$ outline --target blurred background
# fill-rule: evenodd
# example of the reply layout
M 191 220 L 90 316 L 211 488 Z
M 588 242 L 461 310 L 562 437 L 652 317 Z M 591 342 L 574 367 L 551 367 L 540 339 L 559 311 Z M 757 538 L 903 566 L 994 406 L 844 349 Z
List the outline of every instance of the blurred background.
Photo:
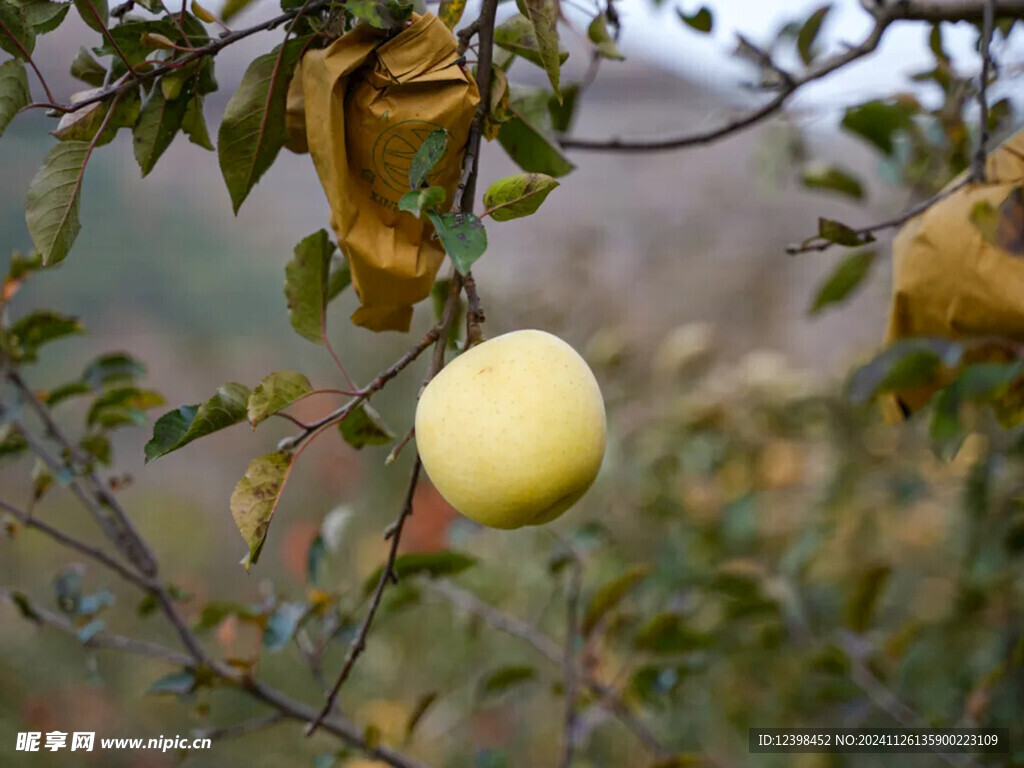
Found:
M 1012 485 L 979 485 L 984 439 L 969 441 L 951 464 L 936 459 L 917 425 L 896 429 L 842 399 L 841 386 L 850 367 L 877 350 L 887 317 L 889 266 L 884 243 L 868 282 L 843 306 L 809 318 L 814 290 L 840 259 L 835 253 L 786 256 L 785 246 L 816 233 L 818 215 L 864 225 L 906 208 L 913 194 L 871 148 L 836 129 L 845 106 L 904 89 L 932 96 L 906 76 L 929 60 L 928 26 L 911 24 L 894 30 L 877 56 L 799 94 L 784 117 L 708 146 L 680 152 L 627 155 L 570 152 L 577 167 L 529 221 L 489 224 L 490 249 L 474 270 L 487 314 L 486 334 L 534 326 L 559 334 L 589 358 L 609 406 L 610 448 L 596 488 L 553 528 L 584 554 L 584 605 L 624 575 L 637 583 L 605 613 L 586 644 L 590 674 L 617 689 L 678 762 L 654 754 L 592 702 L 582 710 L 579 766 L 827 766 L 936 765 L 935 755 L 748 755 L 746 729 L 751 726 L 998 725 L 1019 727 L 1024 690 L 1018 683 L 1021 615 L 1014 554 L 1023 544 Z M 124 132 L 90 162 L 81 209 L 82 231 L 67 262 L 35 278 L 16 299 L 15 313 L 46 306 L 79 316 L 89 335 L 52 345 L 30 371 L 32 386 L 47 389 L 73 376 L 100 353 L 118 349 L 146 363 L 150 385 L 174 405 L 203 401 L 227 380 L 254 386 L 270 370 L 301 369 L 318 388 L 343 385 L 327 354 L 291 332 L 282 291 L 284 265 L 299 239 L 327 224 L 328 208 L 309 158 L 283 152 L 235 217 L 214 156 L 179 137 L 144 181 Z M 256 606 L 311 599 L 306 553 L 319 531 L 329 547 L 321 589 L 337 596 L 341 628 L 323 667 L 332 679 L 358 620 L 362 584 L 386 556 L 381 532 L 398 511 L 411 456 L 385 468 L 389 446 L 354 450 L 330 433 L 305 452 L 279 508 L 260 564 L 249 575 L 237 565 L 245 550 L 227 506 L 250 458 L 271 451 L 290 426 L 281 420 L 253 432 L 243 424 L 144 466 L 148 428 L 121 431 L 115 443 L 117 472 L 131 476 L 121 498 L 160 553 L 165 577 L 192 597 L 183 607 L 219 654 L 258 660 L 258 672 L 293 695 L 317 703 L 321 690 L 296 644 L 261 651 L 261 631 L 245 618 L 202 615 L 209 601 Z M 554 765 L 561 736 L 560 669 L 525 643 L 492 630 L 446 594 L 415 582 L 386 603 L 366 653 L 340 700 L 343 713 L 432 765 L 456 768 Z M 98 737 L 174 735 L 215 728 L 261 714 L 259 706 L 223 690 L 176 697 L 144 693 L 167 665 L 78 647 L 73 639 L 34 627 L 0 603 L 0 766 L 126 766 L 368 766 L 321 734 L 307 741 L 292 723 L 215 743 L 213 750 L 186 755 L 121 752 L 27 754 L 12 751 L 18 731 L 95 730 Z M 701 37 L 679 22 L 674 7 L 632 0 L 621 5 L 624 63 L 607 62 L 583 99 L 573 132 L 584 137 L 657 137 L 713 127 L 759 97 L 743 86 L 750 74 L 730 57 L 737 31 L 761 41 L 817 4 L 774 0 L 717 2 L 715 34 Z M 460 519 L 425 482 L 402 547 L 407 551 L 460 550 L 481 560 L 453 582 L 561 641 L 565 572 L 559 569 L 560 539 L 545 530 L 487 531 Z M 0 244 L 9 251 L 32 248 L 24 223 L 24 193 L 51 143 L 52 120 L 33 112 L 15 119 L 0 142 Z M 368 381 L 434 322 L 428 301 L 418 311 L 411 336 L 369 334 L 350 325 L 355 298 L 350 292 L 332 305 L 329 323 L 335 349 L 357 381 Z M 0 585 L 15 586 L 52 608 L 54 580 L 74 559 L 28 531 L 0 541 Z M 85 589 L 111 588 L 118 602 L 104 617 L 112 631 L 167 638 L 160 617 L 137 615 L 138 596 L 95 568 L 86 568 Z M 96 35 L 73 18 L 38 43 L 38 59 L 56 94 L 79 89 L 66 73 L 69 53 Z M 860 175 L 868 192 L 859 204 L 809 191 L 799 182 L 801 164 L 811 159 L 842 163 Z M 249 60 L 277 42 L 273 33 L 253 37 L 217 56 L 219 91 L 205 100 L 212 131 Z M 372 401 L 397 434 L 409 428 L 421 373 L 417 367 Z M 869 26 L 855 1 L 838 2 L 821 44 L 859 40 Z M 84 513 L 57 489 L 38 510 L 84 536 L 94 534 Z M 978 67 L 972 27 L 947 25 L 946 46 L 965 73 Z M 3 498 L 29 497 L 28 464 L 0 465 Z M 484 147 L 481 187 L 516 170 L 496 142 Z M 1019 30 L 1000 42 L 997 55 L 1008 75 L 1024 61 Z M 589 56 L 579 37 L 565 34 L 573 77 L 582 77 Z M 241 27 L 274 13 L 272 4 L 256 3 L 233 23 Z M 513 79 L 541 85 L 542 72 L 520 63 Z M 316 398 L 295 414 L 311 418 L 335 405 Z M 1019 81 L 1010 76 L 996 95 L 1010 95 Z M 1005 755 L 973 763 L 1011 765 Z

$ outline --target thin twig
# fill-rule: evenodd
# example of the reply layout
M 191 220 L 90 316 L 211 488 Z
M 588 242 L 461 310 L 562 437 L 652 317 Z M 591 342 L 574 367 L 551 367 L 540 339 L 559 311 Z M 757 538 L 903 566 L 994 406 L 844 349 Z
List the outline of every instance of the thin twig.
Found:
M 233 738 L 266 729 L 283 722 L 286 718 L 284 714 L 279 711 L 264 716 L 253 718 L 217 728 L 197 729 L 193 732 L 196 738 L 205 738 L 215 742 L 228 738 Z
M 102 101 L 117 93 L 130 89 L 138 83 L 143 83 L 172 72 L 191 62 L 206 56 L 214 56 L 224 48 L 257 33 L 274 29 L 296 17 L 304 9 L 296 7 L 253 26 L 229 33 L 177 59 L 173 63 L 167 63 L 142 72 L 136 70 L 133 78 L 123 78 L 114 85 L 101 89 L 91 96 L 72 105 L 34 103 L 25 108 L 44 107 L 61 112 L 72 112 L 94 103 Z M 314 13 L 328 6 L 332 0 L 313 0 L 305 9 L 306 14 Z M 51 97 L 50 102 L 55 102 Z
M 422 587 L 444 598 L 454 606 L 478 617 L 494 629 L 525 641 L 553 664 L 561 665 L 564 653 L 557 643 L 532 624 L 502 611 L 468 591 L 460 588 L 447 581 L 422 580 Z M 608 711 L 635 735 L 653 755 L 666 758 L 670 753 L 647 726 L 636 717 L 612 686 L 606 685 L 589 674 L 584 675 L 584 684 L 598 699 L 597 704 Z
M 979 132 L 978 145 L 973 160 L 972 180 L 978 183 L 984 183 L 986 179 L 987 146 L 989 139 L 989 112 L 987 96 L 989 73 L 992 64 L 992 60 L 990 51 L 994 28 L 995 10 L 996 0 L 984 0 L 983 26 L 980 44 L 982 63 L 978 89 L 979 123 Z
M 188 667 L 193 661 L 191 657 L 160 645 L 102 631 L 92 636 L 84 642 L 79 641 L 83 646 L 118 650 L 159 659 L 174 665 Z M 48 626 L 79 639 L 80 627 L 76 626 L 67 618 L 16 598 L 16 592 L 0 587 L 0 599 L 15 605 L 25 618 L 39 626 Z
M 913 206 L 897 216 L 865 227 L 853 230 L 855 234 L 862 238 L 889 229 L 898 227 L 915 217 L 923 213 L 936 204 L 971 183 L 971 179 L 969 175 L 942 190 L 933 196 Z M 786 248 L 786 253 L 792 255 L 810 252 L 820 252 L 832 248 L 836 243 L 820 236 L 814 236 L 801 243 L 790 244 Z
M 138 586 L 143 589 L 148 590 L 152 587 L 152 583 L 144 576 L 127 567 L 103 551 L 84 542 L 60 530 L 32 515 L 0 499 L 0 509 L 9 513 L 23 526 L 27 529 L 33 529 L 41 532 L 66 548 L 71 549 L 113 571 L 127 581 Z
M 341 671 L 327 695 L 323 705 L 315 718 L 310 722 L 305 731 L 307 736 L 311 735 L 333 708 L 341 688 L 351 673 L 359 657 L 366 648 L 366 640 L 374 618 L 381 603 L 383 595 L 389 581 L 397 581 L 394 565 L 398 551 L 402 529 L 407 518 L 412 514 L 414 494 L 422 465 L 418 455 L 415 460 L 402 509 L 391 529 L 391 544 L 386 564 L 382 569 L 366 615 L 355 637 L 350 645 Z
M 411 440 L 415 434 L 415 427 L 411 427 L 404 436 L 389 453 L 385 460 L 385 465 L 388 465 L 394 462 L 404 448 Z
M 591 139 L 572 137 L 561 137 L 560 143 L 563 148 L 598 151 L 643 152 L 672 150 L 708 144 L 759 123 L 778 112 L 793 95 L 804 86 L 827 76 L 874 52 L 880 43 L 888 27 L 895 21 L 923 21 L 933 23 L 944 21 L 981 21 L 989 5 L 993 7 L 993 15 L 1000 14 L 1010 17 L 1024 13 L 1024 0 L 945 0 L 939 3 L 932 0 L 901 0 L 871 5 L 863 4 L 876 21 L 871 31 L 860 44 L 848 46 L 841 52 L 824 59 L 801 76 L 785 79 L 779 92 L 768 102 L 729 121 L 714 129 L 667 138 L 630 140 L 617 138 L 605 139 Z

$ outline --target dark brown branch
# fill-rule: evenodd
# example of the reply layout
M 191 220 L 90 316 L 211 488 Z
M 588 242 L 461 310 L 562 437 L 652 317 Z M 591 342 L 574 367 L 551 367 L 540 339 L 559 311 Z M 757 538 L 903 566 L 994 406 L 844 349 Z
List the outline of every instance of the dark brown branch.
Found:
M 993 15 L 1009 17 L 1024 14 L 1024 0 L 887 0 L 884 4 L 861 3 L 875 20 L 874 28 L 863 41 L 823 60 L 799 77 L 783 78 L 779 92 L 766 103 L 733 119 L 714 129 L 668 138 L 643 140 L 623 139 L 590 139 L 563 136 L 559 141 L 564 148 L 598 151 L 643 152 L 679 149 L 708 144 L 756 124 L 777 113 L 793 95 L 805 85 L 825 77 L 874 52 L 888 27 L 895 21 L 920 21 L 932 23 L 962 21 L 982 21 L 986 6 L 991 2 L 994 6 Z M 771 69 L 780 71 L 773 63 Z
M 994 28 L 996 0 L 984 0 L 984 12 L 980 48 L 982 63 L 978 89 L 979 123 L 979 132 L 978 145 L 973 159 L 972 180 L 983 184 L 986 180 L 987 147 L 989 139 L 989 112 L 987 96 L 989 73 L 992 64 L 991 51 L 990 51 Z
M 853 231 L 862 238 L 868 235 L 874 235 L 882 231 L 898 227 L 915 217 L 923 213 L 934 205 L 972 182 L 968 175 L 935 195 L 913 206 L 897 216 Z M 815 236 L 801 243 L 790 244 L 786 249 L 787 253 L 791 255 L 810 252 L 821 252 L 831 248 L 837 244 L 819 236 Z

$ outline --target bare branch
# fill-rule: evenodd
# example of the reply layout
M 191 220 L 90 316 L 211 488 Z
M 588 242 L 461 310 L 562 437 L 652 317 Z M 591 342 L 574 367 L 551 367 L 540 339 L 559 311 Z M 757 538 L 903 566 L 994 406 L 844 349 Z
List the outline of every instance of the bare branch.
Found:
M 9 513 L 26 528 L 40 531 L 58 543 L 100 564 L 106 568 L 113 571 L 127 581 L 149 591 L 152 584 L 146 577 L 130 569 L 101 550 L 77 539 L 70 535 L 65 533 L 32 515 L 0 499 L 0 509 Z
M 860 44 L 847 47 L 843 51 L 823 60 L 798 77 L 782 78 L 781 90 L 768 102 L 713 129 L 674 137 L 647 140 L 611 139 L 591 139 L 562 136 L 560 143 L 563 148 L 599 151 L 639 152 L 672 150 L 708 144 L 759 123 L 778 112 L 793 95 L 804 86 L 827 76 L 874 52 L 880 43 L 888 27 L 895 21 L 922 21 L 932 23 L 944 21 L 982 21 L 986 6 L 993 5 L 993 16 L 1013 16 L 1024 13 L 1024 0 L 895 0 L 865 7 L 875 20 L 874 28 Z M 778 72 L 778 68 L 772 63 L 771 68 Z
M 193 659 L 189 656 L 157 644 L 105 632 L 99 632 L 84 642 L 78 641 L 85 647 L 112 649 L 160 659 L 174 665 L 187 667 L 191 666 Z M 80 629 L 65 617 L 30 604 L 23 606 L 16 601 L 14 592 L 5 588 L 0 588 L 0 599 L 15 605 L 25 618 L 40 626 L 49 626 L 78 639 Z

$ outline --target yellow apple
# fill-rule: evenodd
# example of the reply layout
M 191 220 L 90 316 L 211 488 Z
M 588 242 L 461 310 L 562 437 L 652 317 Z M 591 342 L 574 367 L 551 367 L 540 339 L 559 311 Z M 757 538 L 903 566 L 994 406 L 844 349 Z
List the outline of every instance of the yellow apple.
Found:
M 584 360 L 570 345 L 550 333 L 534 330 L 520 330 L 483 342 L 454 359 L 424 389 L 416 410 L 415 427 L 417 445 L 425 470 L 441 495 L 460 513 L 486 526 L 505 529 L 546 523 L 557 518 L 577 502 L 595 480 L 605 449 L 606 425 L 604 404 L 597 381 Z

